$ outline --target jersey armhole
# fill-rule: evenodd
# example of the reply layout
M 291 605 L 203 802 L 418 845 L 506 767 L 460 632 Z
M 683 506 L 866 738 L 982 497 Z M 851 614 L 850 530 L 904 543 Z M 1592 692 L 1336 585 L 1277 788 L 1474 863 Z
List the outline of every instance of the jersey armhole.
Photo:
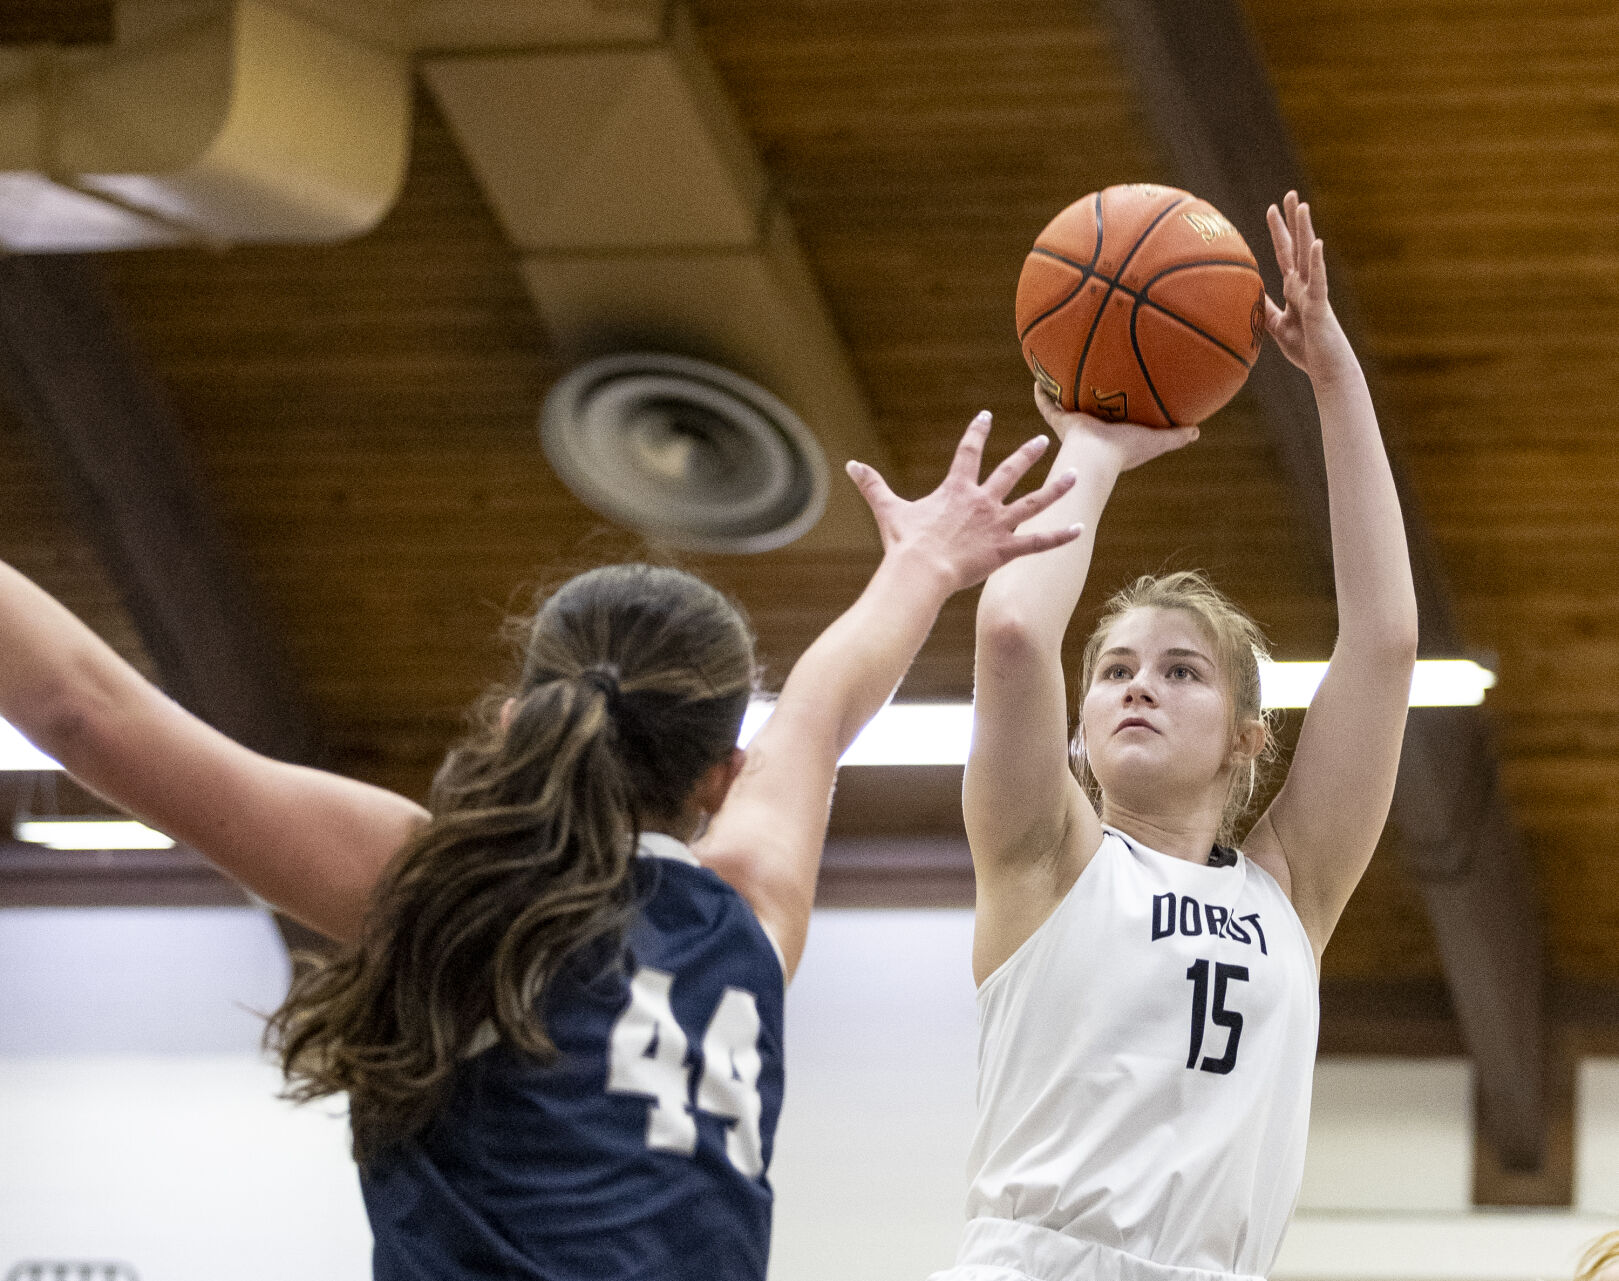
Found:
M 768 924 L 755 912 L 754 917 L 769 944 L 778 964 L 781 974 L 784 990 L 787 985 L 787 970 L 784 952 L 775 934 Z
M 1033 951 L 1036 945 L 1035 940 L 1047 933 L 1051 923 L 1077 893 L 1079 887 L 1102 857 L 1110 835 L 1122 840 L 1114 830 L 1103 825 L 1101 841 L 1073 883 L 1040 923 L 975 989 L 975 998 L 981 1000 L 1023 956 Z

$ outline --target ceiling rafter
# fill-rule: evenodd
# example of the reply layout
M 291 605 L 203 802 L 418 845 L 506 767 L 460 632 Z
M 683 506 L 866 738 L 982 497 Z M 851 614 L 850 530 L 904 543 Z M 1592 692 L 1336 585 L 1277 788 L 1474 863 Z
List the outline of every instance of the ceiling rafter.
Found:
M 13 4 L 0 7 L 0 44 L 44 43 L 62 45 L 75 45 L 112 42 L 115 32 L 115 6 L 113 0 L 30 0 L 25 4 Z
M 186 454 L 182 433 L 149 370 L 130 346 L 87 261 L 68 256 L 15 256 L 0 260 L 0 385 L 19 419 L 31 429 L 58 475 L 80 527 L 110 574 L 156 667 L 159 682 L 177 702 L 227 735 L 268 756 L 309 764 L 318 758 L 317 736 L 252 602 L 250 591 L 229 562 L 217 524 L 202 498 L 202 485 Z M 308 930 L 277 917 L 290 946 L 307 947 L 314 941 Z M 159 860 L 126 863 L 133 878 Z
M 1508 1168 L 1539 1167 L 1546 1142 L 1544 951 L 1540 912 L 1508 802 L 1503 793 L 1489 724 L 1480 709 L 1417 709 L 1409 718 L 1393 810 L 1410 870 L 1420 885 L 1443 961 L 1455 1010 L 1478 1073 L 1481 1127 Z M 1256 44 L 1238 0 L 1108 0 L 1105 7 L 1140 86 L 1140 100 L 1184 185 L 1222 209 L 1256 250 L 1269 292 L 1279 297 L 1281 288 L 1262 211 L 1288 189 L 1309 189 Z M 1331 562 L 1326 482 L 1313 395 L 1307 379 L 1270 350 L 1254 369 L 1250 384 L 1320 570 Z M 1460 656 L 1464 651 L 1438 554 L 1399 465 L 1391 455 L 1406 520 L 1425 656 Z M 1357 350 L 1364 353 L 1349 274 L 1338 261 L 1332 267 L 1334 305 Z

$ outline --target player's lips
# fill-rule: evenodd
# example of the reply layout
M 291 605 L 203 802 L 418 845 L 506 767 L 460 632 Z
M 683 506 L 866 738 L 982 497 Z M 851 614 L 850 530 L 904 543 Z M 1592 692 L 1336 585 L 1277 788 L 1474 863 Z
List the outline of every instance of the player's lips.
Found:
M 1114 732 L 1116 734 L 1126 729 L 1134 727 L 1144 728 L 1156 733 L 1161 733 L 1144 718 L 1136 717 L 1129 717 L 1119 723 Z

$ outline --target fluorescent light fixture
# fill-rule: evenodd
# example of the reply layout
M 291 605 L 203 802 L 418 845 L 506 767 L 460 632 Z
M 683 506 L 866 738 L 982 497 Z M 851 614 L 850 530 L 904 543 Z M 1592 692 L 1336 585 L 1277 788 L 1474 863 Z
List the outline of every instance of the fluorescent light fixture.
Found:
M 175 840 L 134 820 L 70 819 L 18 820 L 14 826 L 14 834 L 19 841 L 58 850 L 170 849 L 176 845 Z
M 0 719 L 0 771 L 46 771 L 61 770 L 61 766 L 36 748 L 6 721 Z
M 1495 686 L 1495 673 L 1470 660 L 1419 660 L 1415 666 L 1408 706 L 1476 706 L 1483 702 L 1485 691 Z M 1326 662 L 1272 662 L 1261 665 L 1262 704 L 1271 708 L 1307 708 L 1327 668 Z
M 894 703 L 884 707 L 859 736 L 839 763 L 843 765 L 961 765 L 966 761 L 971 740 L 972 712 L 971 703 Z M 1417 663 L 1410 695 L 1410 706 L 1472 706 L 1482 703 L 1485 691 L 1495 685 L 1495 673 L 1469 660 L 1421 660 Z M 1262 701 L 1267 708 L 1306 708 L 1328 666 L 1325 662 L 1269 662 L 1261 667 Z M 756 700 L 746 711 L 738 744 L 745 747 L 772 712 L 773 703 Z

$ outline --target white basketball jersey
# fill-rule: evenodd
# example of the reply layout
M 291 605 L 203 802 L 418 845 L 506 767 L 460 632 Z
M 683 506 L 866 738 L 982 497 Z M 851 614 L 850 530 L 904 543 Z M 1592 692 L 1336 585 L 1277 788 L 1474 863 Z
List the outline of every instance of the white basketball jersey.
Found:
M 1272 1266 L 1294 1205 L 1302 1174 L 1318 1023 L 1318 980 L 1311 942 L 1278 882 L 1243 855 L 1228 868 L 1196 864 L 1154 851 L 1109 827 L 1098 851 L 1057 909 L 980 988 L 979 1119 L 970 1158 L 969 1219 L 1010 1221 L 1154 1264 L 1226 1274 L 1262 1275 Z M 958 1266 L 992 1262 L 973 1250 L 1013 1224 L 973 1223 Z

